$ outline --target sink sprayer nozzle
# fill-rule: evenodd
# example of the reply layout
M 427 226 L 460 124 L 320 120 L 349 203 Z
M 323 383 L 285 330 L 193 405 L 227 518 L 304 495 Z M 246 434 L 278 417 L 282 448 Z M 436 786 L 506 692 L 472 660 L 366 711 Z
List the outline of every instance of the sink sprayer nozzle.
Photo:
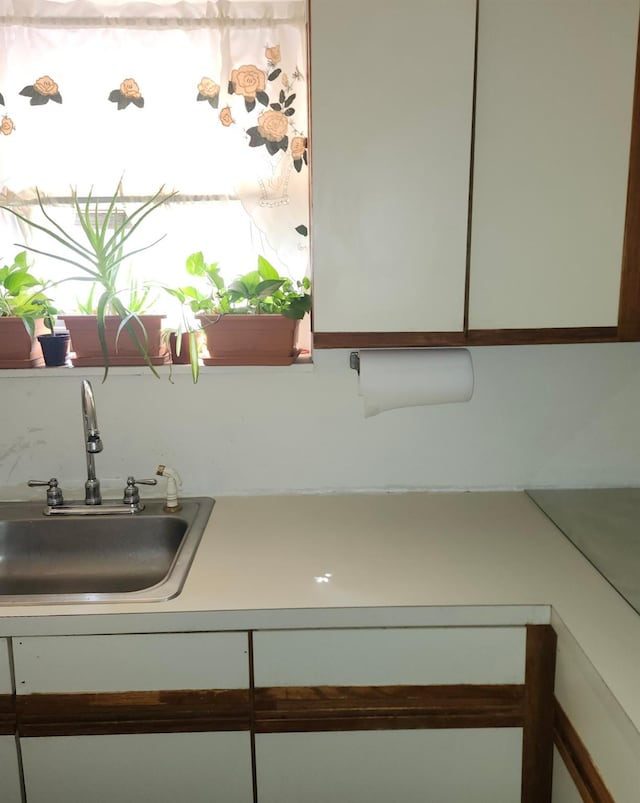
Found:
M 169 513 L 178 512 L 182 507 L 178 498 L 178 489 L 181 485 L 181 479 L 177 471 L 161 464 L 157 466 L 156 475 L 167 477 L 167 491 L 166 502 L 163 508 L 164 511 Z

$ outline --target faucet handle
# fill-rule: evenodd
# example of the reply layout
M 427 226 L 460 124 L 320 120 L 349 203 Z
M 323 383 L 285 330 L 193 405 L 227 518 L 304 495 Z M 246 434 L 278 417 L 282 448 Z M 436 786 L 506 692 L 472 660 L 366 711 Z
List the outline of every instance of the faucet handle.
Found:
M 48 507 L 59 507 L 64 505 L 63 493 L 59 487 L 57 478 L 52 478 L 47 481 L 29 480 L 27 484 L 30 487 L 47 487 L 46 499 Z
M 137 505 L 140 500 L 139 492 L 137 486 L 138 484 L 147 485 L 156 485 L 158 481 L 154 478 L 148 479 L 136 479 L 132 476 L 127 477 L 127 484 L 124 490 L 123 499 L 123 503 L 129 505 Z

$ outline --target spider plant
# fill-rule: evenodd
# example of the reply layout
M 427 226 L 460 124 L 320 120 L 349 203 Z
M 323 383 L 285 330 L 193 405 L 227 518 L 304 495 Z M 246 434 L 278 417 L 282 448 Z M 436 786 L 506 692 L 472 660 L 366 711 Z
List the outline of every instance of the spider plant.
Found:
M 100 294 L 96 303 L 97 327 L 105 368 L 103 381 L 107 378 L 109 366 L 105 329 L 105 315 L 111 312 L 120 318 L 118 336 L 125 326 L 137 348 L 154 375 L 159 376 L 149 357 L 146 332 L 139 318 L 139 313 L 121 300 L 117 284 L 119 272 L 124 262 L 131 257 L 157 244 L 164 236 L 147 245 L 130 250 L 126 248 L 131 237 L 146 218 L 156 209 L 174 197 L 177 193 L 165 193 L 163 186 L 148 200 L 138 206 L 129 214 L 123 216 L 117 206 L 118 199 L 122 194 L 122 183 L 119 182 L 114 193 L 110 196 L 105 212 L 101 202 L 95 198 L 91 189 L 87 197 L 81 200 L 76 188 L 72 188 L 72 202 L 84 235 L 83 239 L 74 239 L 47 211 L 41 193 L 36 189 L 38 203 L 43 216 L 50 226 L 44 225 L 31 220 L 9 206 L 0 206 L 28 226 L 46 235 L 66 250 L 66 254 L 49 252 L 24 244 L 19 244 L 20 248 L 58 260 L 79 269 L 81 274 L 66 277 L 60 281 L 89 281 L 97 285 Z

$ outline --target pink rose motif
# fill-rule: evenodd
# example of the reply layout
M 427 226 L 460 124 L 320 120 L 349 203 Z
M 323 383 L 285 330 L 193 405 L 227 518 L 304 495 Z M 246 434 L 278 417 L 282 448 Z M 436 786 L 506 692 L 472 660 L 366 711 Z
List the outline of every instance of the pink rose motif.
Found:
M 219 115 L 219 119 L 222 124 L 226 127 L 231 126 L 234 122 L 231 111 L 230 107 L 226 106 L 220 111 Z
M 128 78 L 121 82 L 119 88 L 111 91 L 108 100 L 117 104 L 117 109 L 120 110 L 124 109 L 132 103 L 139 108 L 144 108 L 144 101 L 138 83 L 132 78 Z
M 6 114 L 0 122 L 0 131 L 3 135 L 7 136 L 11 134 L 15 129 L 13 121 Z
M 37 79 L 33 85 L 25 86 L 18 94 L 30 98 L 30 105 L 35 106 L 41 106 L 47 104 L 50 100 L 60 104 L 62 103 L 62 98 L 57 84 L 50 76 L 46 75 Z

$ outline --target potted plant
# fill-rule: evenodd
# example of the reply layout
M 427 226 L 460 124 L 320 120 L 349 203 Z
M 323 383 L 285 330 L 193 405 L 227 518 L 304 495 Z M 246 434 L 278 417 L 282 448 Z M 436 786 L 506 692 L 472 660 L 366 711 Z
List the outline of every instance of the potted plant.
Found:
M 176 327 L 166 328 L 163 332 L 163 339 L 170 355 L 171 364 L 190 364 L 192 377 L 194 384 L 198 382 L 200 365 L 200 350 L 199 327 L 193 315 L 209 303 L 210 293 L 203 293 L 194 286 L 184 286 L 176 287 L 162 286 L 166 292 L 179 302 L 180 308 L 180 319 Z M 199 252 L 188 257 L 186 261 L 186 270 L 189 275 L 196 276 L 206 275 L 206 270 L 210 267 L 204 263 L 203 254 Z
M 308 278 L 295 282 L 281 275 L 262 255 L 257 258 L 257 269 L 237 278 L 227 286 L 221 276 L 217 264 L 206 265 L 200 255 L 196 255 L 192 267 L 193 273 L 207 278 L 212 289 L 207 300 L 194 299 L 191 306 L 201 324 L 210 356 L 203 359 L 204 365 L 290 365 L 299 356 L 295 346 L 299 322 L 311 308 L 310 282 Z
M 149 298 L 150 289 L 140 287 L 133 281 L 126 292 L 118 293 L 121 303 L 128 312 L 129 320 L 121 318 L 112 302 L 108 304 L 103 315 L 105 339 L 109 365 L 137 365 L 150 364 L 154 366 L 164 364 L 167 358 L 167 352 L 162 339 L 162 326 L 164 315 L 149 313 L 153 300 Z M 98 325 L 98 307 L 94 300 L 96 289 L 100 292 L 100 286 L 93 285 L 86 300 L 77 302 L 78 313 L 62 315 L 71 337 L 72 362 L 75 367 L 85 367 L 105 365 Z M 131 335 L 130 327 L 134 328 L 137 339 Z M 144 351 L 140 352 L 139 343 L 144 344 Z
M 57 367 L 66 365 L 68 357 L 70 336 L 68 331 L 55 331 L 56 317 L 60 311 L 56 309 L 48 298 L 43 301 L 38 303 L 41 305 L 43 324 L 50 332 L 37 335 L 37 339 L 41 347 L 45 365 L 49 367 Z
M 34 336 L 42 330 L 43 304 L 49 304 L 45 292 L 49 285 L 31 273 L 26 251 L 20 251 L 11 263 L 0 268 L 0 368 L 29 368 L 42 364 L 42 352 Z
M 98 286 L 100 294 L 97 300 L 95 326 L 100 350 L 90 358 L 92 364 L 104 364 L 103 382 L 107 377 L 110 363 L 121 362 L 123 345 L 128 336 L 136 352 L 155 374 L 153 347 L 160 347 L 160 326 L 157 338 L 150 337 L 140 315 L 122 301 L 118 284 L 119 272 L 124 261 L 131 256 L 156 244 L 160 240 L 125 253 L 125 245 L 144 220 L 156 209 L 173 197 L 176 193 L 165 194 L 163 186 L 147 201 L 137 207 L 121 221 L 116 205 L 121 189 L 120 181 L 103 214 L 99 201 L 93 199 L 91 190 L 85 201 L 81 203 L 76 188 L 72 192 L 73 205 L 85 237 L 76 240 L 48 214 L 38 191 L 37 196 L 41 212 L 51 226 L 42 225 L 27 218 L 11 207 L 1 206 L 27 225 L 45 234 L 66 250 L 66 254 L 46 252 L 26 245 L 20 246 L 34 252 L 42 254 L 78 268 L 82 272 L 77 276 L 66 276 L 63 281 L 75 280 L 90 281 Z M 117 317 L 116 327 L 112 339 L 107 320 L 109 311 Z M 77 343 L 71 330 L 72 343 L 77 354 Z M 68 315 L 64 320 L 69 328 L 71 321 Z

